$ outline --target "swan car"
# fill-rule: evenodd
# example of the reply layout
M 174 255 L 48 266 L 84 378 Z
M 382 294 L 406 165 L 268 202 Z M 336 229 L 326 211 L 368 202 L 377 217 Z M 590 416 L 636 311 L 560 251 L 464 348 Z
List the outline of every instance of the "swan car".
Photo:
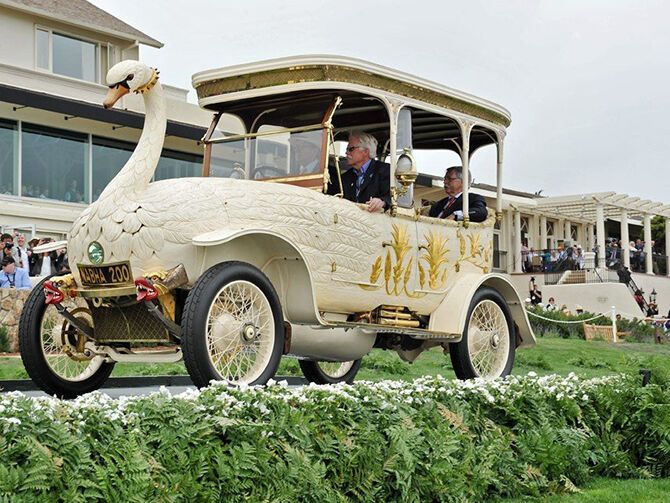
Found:
M 192 76 L 200 106 L 214 115 L 204 140 L 203 176 L 152 181 L 166 131 L 166 106 L 157 71 L 137 61 L 122 61 L 108 72 L 107 108 L 129 91 L 142 94 L 146 117 L 141 137 L 131 157 L 100 195 L 75 221 L 67 238 L 71 273 L 46 278 L 27 300 L 20 322 L 20 348 L 24 364 L 32 379 L 47 393 L 69 398 L 101 387 L 117 362 L 175 362 L 183 360 L 193 381 L 200 388 L 217 379 L 236 384 L 263 384 L 275 375 L 282 356 L 296 357 L 307 380 L 319 383 L 352 382 L 364 356 L 374 349 L 392 350 L 409 363 L 425 351 L 438 347 L 450 356 L 457 378 L 496 378 L 511 373 L 516 349 L 536 344 L 519 294 L 504 275 L 492 273 L 494 227 L 501 217 L 502 144 L 511 118 L 507 109 L 488 101 L 408 74 L 352 58 L 329 56 L 300 56 L 210 70 Z M 457 155 L 464 169 L 464 220 L 456 221 L 429 217 L 415 191 L 418 151 Z M 389 205 L 376 213 L 343 197 L 342 175 L 348 168 L 344 151 L 351 130 L 372 134 L 379 146 L 376 158 L 389 164 Z M 470 156 L 486 145 L 496 149 L 498 203 L 482 223 L 468 221 L 468 184 Z

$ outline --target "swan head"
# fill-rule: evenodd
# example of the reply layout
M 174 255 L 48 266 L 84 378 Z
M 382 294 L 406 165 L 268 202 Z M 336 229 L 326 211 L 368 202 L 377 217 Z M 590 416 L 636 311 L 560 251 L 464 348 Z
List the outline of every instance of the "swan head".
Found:
M 130 60 L 125 60 L 115 65 L 108 71 L 107 78 L 107 82 L 109 89 L 107 96 L 103 103 L 104 108 L 110 108 L 123 96 L 131 91 L 137 93 L 142 94 L 151 90 L 158 80 L 159 71 L 148 66 L 138 61 Z

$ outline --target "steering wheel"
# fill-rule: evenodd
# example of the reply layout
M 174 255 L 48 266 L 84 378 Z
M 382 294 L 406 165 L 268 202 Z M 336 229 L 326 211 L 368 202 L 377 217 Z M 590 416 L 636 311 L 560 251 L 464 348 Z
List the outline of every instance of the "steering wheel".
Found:
M 284 171 L 274 166 L 265 165 L 263 166 L 259 166 L 253 169 L 251 174 L 251 178 L 255 180 L 259 180 L 269 178 L 273 178 L 285 175 Z

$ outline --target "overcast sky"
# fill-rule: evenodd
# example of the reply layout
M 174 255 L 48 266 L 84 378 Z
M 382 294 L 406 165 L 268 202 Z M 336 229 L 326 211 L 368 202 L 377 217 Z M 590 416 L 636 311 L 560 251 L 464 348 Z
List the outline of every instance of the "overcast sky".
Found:
M 141 47 L 142 60 L 160 69 L 163 82 L 191 90 L 191 74 L 206 69 L 291 55 L 324 53 L 352 56 L 394 68 L 494 101 L 509 109 L 513 117 L 505 145 L 505 187 L 551 195 L 612 191 L 670 203 L 670 28 L 670 1 L 567 0 L 539 1 L 426 0 L 310 1 L 245 0 L 240 2 L 193 0 L 90 0 L 97 5 L 166 45 L 161 49 Z M 473 165 L 473 177 L 480 182 L 494 183 L 495 169 L 493 152 L 483 153 Z M 442 175 L 442 166 L 422 165 L 418 170 Z

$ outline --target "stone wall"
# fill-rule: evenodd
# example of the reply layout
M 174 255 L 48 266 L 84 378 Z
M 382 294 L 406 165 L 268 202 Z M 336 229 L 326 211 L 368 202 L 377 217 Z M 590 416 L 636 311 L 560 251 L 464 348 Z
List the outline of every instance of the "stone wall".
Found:
M 30 290 L 21 290 L 2 288 L 0 291 L 0 325 L 7 327 L 11 352 L 18 352 L 18 325 L 22 309 L 27 298 L 30 293 Z

